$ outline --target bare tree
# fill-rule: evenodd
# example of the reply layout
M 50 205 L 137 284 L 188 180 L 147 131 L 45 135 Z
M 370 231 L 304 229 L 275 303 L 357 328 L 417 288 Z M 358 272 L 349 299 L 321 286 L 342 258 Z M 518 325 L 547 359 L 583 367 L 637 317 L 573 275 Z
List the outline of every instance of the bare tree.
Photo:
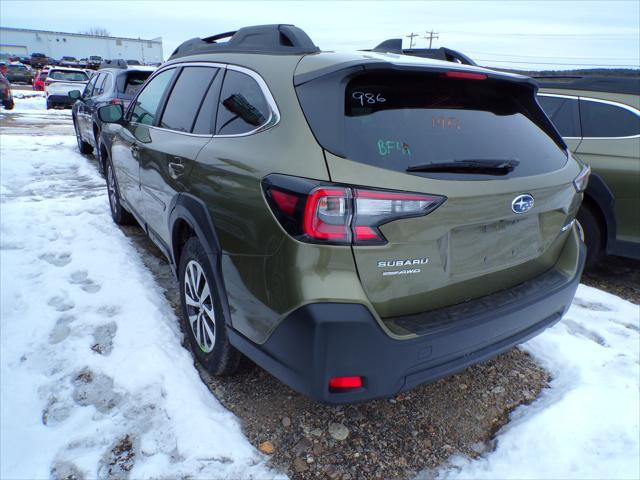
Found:
M 77 33 L 88 35 L 101 36 L 108 37 L 106 36 L 111 36 L 110 31 L 103 27 L 98 27 L 94 26 L 89 28 L 85 30 L 80 31 Z

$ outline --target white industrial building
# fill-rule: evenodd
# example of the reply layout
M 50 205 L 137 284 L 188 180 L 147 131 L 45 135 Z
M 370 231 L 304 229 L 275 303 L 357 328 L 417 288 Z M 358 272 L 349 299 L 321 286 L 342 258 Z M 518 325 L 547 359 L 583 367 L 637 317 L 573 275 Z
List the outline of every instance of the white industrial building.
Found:
M 0 53 L 4 53 L 27 56 L 35 52 L 44 54 L 58 60 L 63 56 L 72 56 L 78 59 L 87 58 L 92 55 L 98 55 L 105 59 L 133 59 L 144 63 L 163 62 L 162 38 L 158 37 L 151 40 L 117 37 L 88 35 L 84 34 L 0 27 Z

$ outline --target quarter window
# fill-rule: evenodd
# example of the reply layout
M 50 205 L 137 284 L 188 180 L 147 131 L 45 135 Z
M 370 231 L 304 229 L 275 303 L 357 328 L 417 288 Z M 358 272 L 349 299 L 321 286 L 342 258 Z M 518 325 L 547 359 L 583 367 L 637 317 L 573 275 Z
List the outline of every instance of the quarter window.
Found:
M 580 112 L 582 127 L 583 137 L 587 138 L 618 137 L 623 137 L 632 136 L 640 134 L 640 115 L 624 108 L 606 103 L 593 101 L 580 98 Z
M 153 125 L 163 95 L 174 74 L 175 69 L 170 69 L 160 73 L 151 80 L 136 99 L 131 116 L 131 122 L 135 122 L 147 125 Z
M 539 95 L 538 101 L 545 112 L 560 133 L 562 137 L 581 137 L 580 124 L 580 118 L 578 100 L 573 98 L 547 96 Z
M 205 95 L 218 71 L 218 68 L 204 67 L 185 67 L 180 74 L 176 82 L 168 99 L 160 124 L 161 127 L 183 132 L 191 132 L 197 115 Z
M 269 106 L 258 83 L 248 75 L 232 70 L 227 70 L 221 92 L 216 123 L 216 135 L 236 135 L 251 132 L 267 122 L 270 116 Z
M 106 92 L 110 92 L 112 85 L 112 77 L 109 73 L 105 75 L 105 80 L 101 87 L 100 86 L 100 90 L 99 94 L 101 95 Z

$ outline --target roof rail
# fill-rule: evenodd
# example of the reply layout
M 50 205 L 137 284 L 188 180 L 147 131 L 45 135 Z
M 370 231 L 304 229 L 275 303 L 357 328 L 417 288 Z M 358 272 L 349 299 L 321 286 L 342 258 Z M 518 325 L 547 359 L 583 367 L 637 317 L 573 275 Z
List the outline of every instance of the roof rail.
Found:
M 126 61 L 122 59 L 114 59 L 110 60 L 103 60 L 99 67 L 99 69 L 110 68 L 119 68 L 124 69 L 128 68 Z
M 219 34 L 204 38 L 194 38 L 186 41 L 176 48 L 169 60 L 189 55 L 212 53 L 245 53 L 295 55 L 314 53 L 321 51 L 303 30 L 293 25 L 283 24 L 273 24 L 244 27 L 238 30 Z M 228 38 L 227 42 L 218 41 Z
M 477 65 L 471 58 L 458 51 L 443 47 L 435 49 L 422 49 L 418 48 L 402 49 L 402 39 L 398 38 L 384 41 L 374 48 L 367 51 L 401 54 L 425 58 L 429 58 L 474 66 Z

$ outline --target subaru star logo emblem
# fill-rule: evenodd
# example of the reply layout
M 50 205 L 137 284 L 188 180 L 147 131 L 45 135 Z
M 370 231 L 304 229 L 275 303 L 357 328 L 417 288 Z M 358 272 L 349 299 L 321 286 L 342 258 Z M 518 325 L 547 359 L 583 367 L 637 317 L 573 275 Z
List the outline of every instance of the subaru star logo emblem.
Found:
M 528 211 L 533 207 L 534 203 L 534 199 L 531 195 L 527 194 L 523 194 L 516 197 L 512 202 L 511 207 L 513 212 L 517 214 L 522 214 Z

